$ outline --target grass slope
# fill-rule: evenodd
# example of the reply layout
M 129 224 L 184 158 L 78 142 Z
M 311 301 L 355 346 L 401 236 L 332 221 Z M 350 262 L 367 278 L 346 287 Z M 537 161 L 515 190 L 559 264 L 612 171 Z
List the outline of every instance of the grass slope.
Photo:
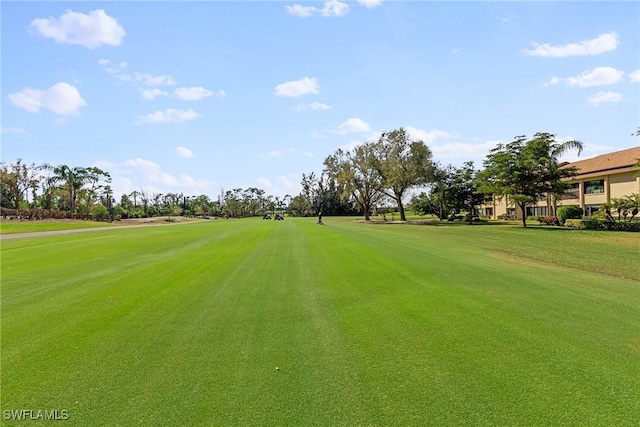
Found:
M 591 268 L 584 271 L 556 259 L 554 267 L 542 262 L 548 255 L 530 257 L 502 248 L 517 248 L 520 244 L 562 251 L 583 235 L 572 233 L 563 238 L 544 230 L 523 230 L 499 227 L 437 227 L 406 225 L 381 226 L 334 220 L 322 228 L 312 219 L 288 219 L 282 222 L 254 220 L 206 222 L 179 226 L 110 230 L 2 243 L 2 409 L 67 409 L 70 415 L 64 425 L 445 425 L 633 425 L 640 410 L 640 301 L 639 282 L 625 276 L 639 273 L 640 266 L 624 267 L 623 278 L 599 273 L 611 269 L 597 252 L 586 253 Z M 622 260 L 637 258 L 636 245 L 616 242 L 621 233 L 609 233 L 597 242 L 602 247 L 621 245 Z

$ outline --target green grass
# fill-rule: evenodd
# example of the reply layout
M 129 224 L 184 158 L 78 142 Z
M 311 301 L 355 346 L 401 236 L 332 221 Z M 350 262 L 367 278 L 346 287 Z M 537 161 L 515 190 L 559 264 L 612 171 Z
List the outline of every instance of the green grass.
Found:
M 326 226 L 315 225 L 315 219 L 213 221 L 165 227 L 134 228 L 2 242 L 2 336 L 1 409 L 54 409 L 70 411 L 65 425 L 238 425 L 299 426 L 548 425 L 635 425 L 640 408 L 640 271 L 637 236 L 632 233 L 600 233 L 497 226 L 376 225 L 326 217 Z M 571 252 L 584 261 L 571 261 L 563 255 Z M 614 250 L 616 257 L 603 256 Z
M 106 227 L 123 224 L 95 221 L 84 221 L 80 220 L 74 221 L 44 221 L 0 221 L 0 234 L 14 234 L 51 231 L 88 228 Z

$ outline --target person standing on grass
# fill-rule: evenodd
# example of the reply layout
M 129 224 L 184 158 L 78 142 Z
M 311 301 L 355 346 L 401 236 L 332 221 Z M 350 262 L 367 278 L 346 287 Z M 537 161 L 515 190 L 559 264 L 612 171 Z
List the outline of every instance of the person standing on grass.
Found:
M 322 212 L 319 212 L 317 225 L 318 224 L 323 225 L 322 216 Z

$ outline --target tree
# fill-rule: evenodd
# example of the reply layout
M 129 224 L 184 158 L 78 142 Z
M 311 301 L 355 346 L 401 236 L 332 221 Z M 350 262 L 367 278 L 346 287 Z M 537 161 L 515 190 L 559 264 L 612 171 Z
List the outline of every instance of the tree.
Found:
M 133 200 L 133 207 L 136 208 L 137 208 L 137 200 L 138 196 L 141 196 L 141 193 L 136 190 L 135 190 L 129 194 L 129 198 L 130 196 Z
M 30 165 L 24 164 L 20 158 L 14 164 L 8 165 L 4 163 L 0 163 L 0 184 L 2 188 L 1 192 L 2 196 L 2 206 L 17 209 L 21 209 L 21 203 L 26 201 L 29 189 L 34 190 L 34 202 L 35 200 L 35 190 L 38 186 L 39 178 L 38 173 L 41 168 L 33 163 Z
M 90 205 L 93 201 L 98 191 L 107 187 L 110 182 L 111 184 L 111 178 L 110 174 L 96 167 L 85 168 L 84 184 L 88 184 L 89 186 L 86 190 L 86 212 L 90 212 Z M 107 205 L 103 203 L 109 210 L 111 205 L 112 204 Z M 100 182 L 104 179 L 104 183 Z
M 346 152 L 339 148 L 333 155 L 328 156 L 324 161 L 325 171 L 329 177 L 336 180 L 342 190 L 341 196 L 343 200 L 348 200 L 351 196 L 361 208 L 367 221 L 369 221 L 372 207 L 384 196 L 383 189 L 383 178 L 376 167 L 375 147 L 373 143 L 368 142 Z
M 606 212 L 606 219 L 613 222 L 615 219 L 612 214 L 612 208 L 617 212 L 617 222 L 627 221 L 631 222 L 639 212 L 640 208 L 640 193 L 636 193 L 634 194 L 628 195 L 623 198 L 614 198 L 609 202 L 605 203 L 600 207 Z
M 573 140 L 560 143 L 555 141 L 555 135 L 547 133 L 537 133 L 528 141 L 525 136 L 518 136 L 511 142 L 507 144 L 500 144 L 489 153 L 484 162 L 484 169 L 479 175 L 480 187 L 483 192 L 499 197 L 507 197 L 518 205 L 522 211 L 523 226 L 526 227 L 526 206 L 535 204 L 541 196 L 549 194 L 562 194 L 571 187 L 562 180 L 575 176 L 577 172 L 574 167 L 559 167 L 558 158 L 564 152 L 574 149 L 578 150 L 579 155 L 584 145 L 579 141 Z
M 421 140 L 412 140 L 404 128 L 400 128 L 389 132 L 383 132 L 378 141 L 373 145 L 375 152 L 374 165 L 382 180 L 383 192 L 395 201 L 398 207 L 401 221 L 406 221 L 406 217 L 402 199 L 409 188 L 426 184 L 433 179 L 434 170 L 431 151 Z
M 76 210 L 77 192 L 81 189 L 84 184 L 89 172 L 88 172 L 87 168 L 81 167 L 75 167 L 71 168 L 66 165 L 59 165 L 53 169 L 53 181 L 62 183 L 63 188 L 67 191 L 69 199 L 69 215 L 73 217 Z
M 477 176 L 479 172 L 475 170 L 473 162 L 465 162 L 462 167 L 457 168 L 451 165 L 444 167 L 434 165 L 433 180 L 430 186 L 429 195 L 423 192 L 413 198 L 412 203 L 416 211 L 422 214 L 434 214 L 441 220 L 449 216 L 465 211 L 469 213 L 471 218 L 475 213 L 477 206 L 484 202 L 485 195 L 479 191 Z
M 299 195 L 294 197 L 291 202 L 291 209 L 293 214 L 297 216 L 304 217 L 311 215 L 312 207 L 311 202 L 307 196 L 303 194 Z

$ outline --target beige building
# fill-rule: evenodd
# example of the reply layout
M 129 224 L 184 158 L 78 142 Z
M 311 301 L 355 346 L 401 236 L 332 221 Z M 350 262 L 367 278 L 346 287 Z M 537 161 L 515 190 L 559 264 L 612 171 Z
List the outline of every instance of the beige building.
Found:
M 556 207 L 572 205 L 580 205 L 588 217 L 599 210 L 602 204 L 609 202 L 615 198 L 621 198 L 636 193 L 640 193 L 640 167 L 636 166 L 640 156 L 640 147 L 636 147 L 597 156 L 592 158 L 564 164 L 563 167 L 576 167 L 578 175 L 568 180 L 572 187 L 567 193 L 555 201 Z M 503 199 L 481 206 L 480 213 L 494 219 L 503 214 L 516 215 L 517 219 L 522 219 L 522 210 L 515 204 Z M 527 216 L 555 215 L 553 196 L 547 196 L 538 201 L 537 205 L 527 207 Z

